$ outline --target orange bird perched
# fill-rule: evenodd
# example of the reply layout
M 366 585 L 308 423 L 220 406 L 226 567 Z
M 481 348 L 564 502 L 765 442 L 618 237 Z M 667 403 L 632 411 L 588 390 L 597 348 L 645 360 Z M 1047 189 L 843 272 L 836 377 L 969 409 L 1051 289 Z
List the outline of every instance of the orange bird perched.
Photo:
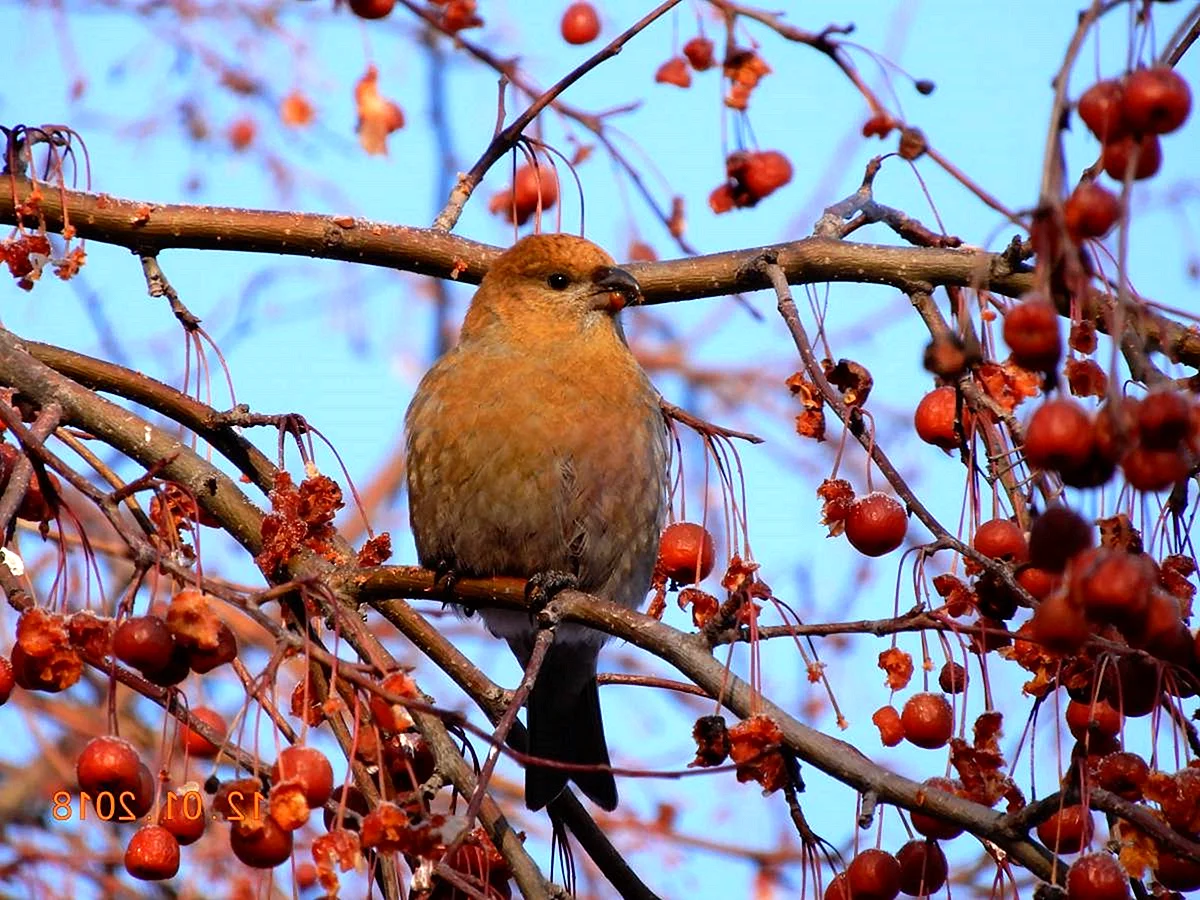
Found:
M 592 242 L 562 233 L 527 236 L 495 260 L 472 299 L 457 346 L 438 361 L 421 381 L 406 417 L 410 518 L 420 564 L 465 577 L 571 575 L 582 590 L 636 609 L 645 601 L 667 505 L 667 432 L 657 393 L 627 346 L 615 313 L 641 293 L 635 279 Z M 580 765 L 609 766 L 596 681 L 598 653 L 607 636 L 577 623 L 560 624 L 527 702 L 530 755 Z M 536 811 L 555 798 L 571 778 L 598 806 L 611 811 L 618 804 L 615 781 L 609 770 L 569 771 L 529 765 L 526 772 L 526 806 Z M 522 666 L 528 665 L 537 631 L 530 615 L 524 611 L 480 610 L 489 631 L 507 641 Z

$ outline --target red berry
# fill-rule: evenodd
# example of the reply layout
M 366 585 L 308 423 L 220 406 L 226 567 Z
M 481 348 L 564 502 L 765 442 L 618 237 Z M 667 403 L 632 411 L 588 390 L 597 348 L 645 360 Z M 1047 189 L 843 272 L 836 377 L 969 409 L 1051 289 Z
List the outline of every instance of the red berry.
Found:
M 691 584 L 704 580 L 712 571 L 715 561 L 715 546 L 712 536 L 701 524 L 678 522 L 670 525 L 665 529 L 660 539 L 658 567 L 665 576 L 676 583 Z
M 1027 424 L 1024 447 L 1026 460 L 1031 467 L 1053 470 L 1073 469 L 1085 465 L 1092 453 L 1095 444 L 1090 417 L 1080 404 L 1069 398 L 1047 400 L 1036 409 Z
M 211 742 L 201 734 L 184 725 L 180 730 L 180 740 L 186 753 L 192 756 L 204 759 L 211 759 L 216 757 L 220 749 L 219 745 Z M 197 707 L 190 711 L 194 717 L 214 730 L 222 738 L 227 734 L 227 725 L 222 715 L 213 709 L 205 707 Z
M 1065 717 L 1070 733 L 1078 740 L 1082 741 L 1090 733 L 1112 737 L 1119 733 L 1122 722 L 1122 714 L 1100 698 L 1093 703 L 1071 700 L 1067 707 Z
M 1117 181 L 1124 181 L 1132 164 L 1132 180 L 1141 180 L 1151 177 L 1159 171 L 1162 161 L 1162 152 L 1158 137 L 1153 134 L 1147 134 L 1139 138 L 1129 135 L 1105 144 L 1102 151 L 1102 162 L 1105 172 Z
M 1121 469 L 1127 483 L 1136 490 L 1147 492 L 1158 492 L 1172 487 L 1188 475 L 1189 468 L 1187 458 L 1176 449 L 1164 450 L 1156 450 L 1143 446 L 1138 446 L 1130 450 L 1121 461 Z
M 943 695 L 932 693 L 920 693 L 911 697 L 906 701 L 901 718 L 905 736 L 910 743 L 926 749 L 936 749 L 946 745 L 953 733 L 954 719 L 952 707 Z
M 1068 900 L 1128 900 L 1131 896 L 1129 877 L 1116 858 L 1107 853 L 1099 852 L 1082 855 L 1068 869 L 1066 878 L 1067 896 Z
M 304 746 L 293 746 L 283 749 L 272 769 L 272 782 L 277 784 L 282 780 L 297 780 L 301 785 L 310 808 L 317 808 L 323 806 L 333 794 L 333 770 L 326 756 L 315 748 Z
M 145 678 L 152 683 L 164 687 L 170 687 L 180 683 L 186 679 L 190 672 L 189 662 L 190 658 L 189 652 L 176 641 L 174 650 L 167 665 L 163 669 L 146 670 L 142 673 Z
M 1122 630 L 1131 645 L 1167 662 L 1184 667 L 1191 661 L 1192 637 L 1182 617 L 1181 607 L 1177 598 L 1161 590 L 1151 590 L 1143 616 L 1123 624 Z
M 489 204 L 489 211 L 510 219 L 519 225 L 523 224 L 538 211 L 539 196 L 542 211 L 552 208 L 557 201 L 559 192 L 557 176 L 553 169 L 546 163 L 541 163 L 535 168 L 530 165 L 524 165 L 517 170 L 511 189 L 495 196 Z
M 1031 637 L 1052 652 L 1065 653 L 1073 653 L 1087 641 L 1090 631 L 1087 621 L 1080 610 L 1069 603 L 1064 593 L 1054 593 L 1039 604 L 1030 622 Z
M 1120 83 L 1114 80 L 1108 80 L 1097 83 L 1084 92 L 1077 104 L 1078 114 L 1085 124 L 1101 142 L 1108 142 L 1122 136 L 1126 131 L 1122 115 L 1123 88 Z
M 244 819 L 233 824 L 230 833 L 230 845 L 235 856 L 246 865 L 256 868 L 267 869 L 274 868 L 290 858 L 293 848 L 293 839 L 292 832 L 283 830 L 272 818 L 268 816 L 261 819 Z
M 853 547 L 865 555 L 875 557 L 884 555 L 894 550 L 903 543 L 907 527 L 907 519 L 903 506 L 889 495 L 877 491 L 859 497 L 852 503 L 845 520 L 845 535 Z
M 395 0 L 349 0 L 349 7 L 353 13 L 363 19 L 372 20 L 385 17 L 390 14 L 395 5 Z
M 901 867 L 896 858 L 885 851 L 873 848 L 859 852 L 850 863 L 846 870 L 847 884 L 850 896 L 856 900 L 893 900 L 900 892 Z
M 1036 371 L 1049 371 L 1055 368 L 1062 354 L 1062 345 L 1058 322 L 1058 314 L 1055 306 L 1038 294 L 1026 294 L 1021 302 L 1012 307 L 1004 316 L 1003 335 L 1012 352 L 1013 359 L 1020 367 Z
M 1180 856 L 1160 846 L 1158 856 L 1158 865 L 1154 870 L 1155 878 L 1162 886 L 1172 890 L 1183 891 L 1192 891 L 1200 889 L 1200 864 Z
M 1067 507 L 1055 505 L 1050 507 L 1032 522 L 1029 540 L 1030 562 L 1040 569 L 1053 573 L 1061 573 L 1071 558 L 1092 546 L 1094 538 L 1092 525 Z
M 910 815 L 913 828 L 927 838 L 948 840 L 962 834 L 963 829 L 959 826 L 923 812 L 912 811 Z M 935 791 L 961 796 L 961 786 L 955 782 L 943 777 L 930 777 L 923 782 L 923 789 L 918 795 L 919 800 Z
M 138 782 L 129 803 L 130 810 L 135 817 L 143 816 L 150 812 L 153 807 L 158 787 L 158 780 L 144 762 L 139 764 L 138 771 Z
M 845 872 L 840 872 L 831 879 L 823 894 L 823 900 L 852 900 L 850 895 Z
M 1187 437 L 1191 425 L 1192 405 L 1184 395 L 1174 390 L 1159 390 L 1147 395 L 1137 407 L 1137 430 L 1141 443 L 1148 448 L 1159 450 L 1176 449 L 1179 443 Z
M 197 841 L 204 834 L 207 822 L 202 795 L 197 791 L 184 792 L 174 791 L 164 797 L 160 808 L 158 824 L 171 833 L 180 845 L 187 846 Z
M 1061 583 L 1061 575 L 1033 566 L 1025 566 L 1016 573 L 1015 580 L 1022 587 L 1036 600 L 1041 601 L 1047 598 Z
M 946 858 L 940 847 L 935 841 L 923 840 L 914 840 L 905 843 L 895 855 L 900 866 L 900 890 L 904 893 L 913 896 L 926 896 L 939 892 L 944 885 L 948 874 L 948 866 Z
M 1090 810 L 1080 804 L 1063 808 L 1049 818 L 1040 823 L 1037 828 L 1038 838 L 1055 853 L 1077 853 L 1089 844 L 1093 836 L 1094 824 Z
M 715 65 L 714 52 L 714 46 L 712 41 L 702 36 L 696 36 L 685 43 L 682 52 L 695 71 L 705 71 Z
M 991 558 L 1017 564 L 1024 562 L 1028 556 L 1028 544 L 1020 527 L 1010 520 L 997 518 L 983 523 L 977 527 L 972 543 L 975 549 Z
M 221 665 L 230 663 L 237 657 L 238 647 L 236 637 L 230 627 L 224 622 L 219 622 L 217 629 L 217 646 L 210 650 L 194 647 L 189 650 L 187 658 L 190 669 L 198 674 L 204 674 Z
M 78 758 L 76 766 L 77 777 L 80 790 L 95 795 L 108 790 L 115 797 L 126 791 L 137 793 L 141 786 L 139 769 L 141 761 L 136 749 L 126 740 L 113 736 L 103 736 L 92 739 L 85 747 Z
M 1123 751 L 1106 754 L 1101 760 L 1097 772 L 1097 780 L 1102 788 L 1133 802 L 1140 801 L 1143 797 L 1146 784 L 1150 773 L 1149 766 L 1142 757 L 1135 753 Z
M 10 662 L 7 658 L 0 656 L 0 705 L 6 703 L 10 696 L 15 685 L 15 681 L 13 669 Z
M 1069 235 L 1075 240 L 1104 237 L 1112 228 L 1120 217 L 1120 202 L 1116 195 L 1093 182 L 1089 181 L 1078 185 L 1064 204 L 1064 220 Z
M 124 858 L 125 867 L 129 874 L 137 879 L 151 881 L 169 879 L 177 874 L 180 862 L 180 851 L 178 841 L 167 829 L 157 825 L 146 825 L 134 833 L 127 847 Z
M 1191 91 L 1186 81 L 1174 70 L 1165 66 L 1157 66 L 1152 68 L 1135 71 L 1126 79 L 1121 111 L 1124 122 L 1130 130 L 1140 133 L 1163 134 L 1175 131 L 1187 120 L 1191 106 Z
M 918 435 L 925 442 L 949 450 L 957 449 L 961 440 L 956 434 L 955 424 L 959 411 L 957 390 L 950 386 L 941 386 L 926 394 L 919 403 L 914 414 L 914 425 Z M 970 411 L 964 404 L 961 408 L 963 437 L 969 436 L 972 421 Z
M 117 627 L 112 637 L 112 652 L 121 661 L 138 670 L 162 670 L 170 663 L 172 654 L 175 650 L 175 641 L 165 621 L 157 615 L 146 615 L 124 619 Z
M 561 22 L 561 33 L 564 40 L 569 44 L 580 45 L 588 43 L 597 38 L 601 30 L 601 26 L 598 14 L 594 6 L 589 2 L 574 2 L 568 6 L 563 15 Z
M 1096 621 L 1120 625 L 1136 622 L 1143 617 L 1149 603 L 1151 591 L 1157 581 L 1157 573 L 1153 561 L 1146 556 L 1107 548 L 1099 548 L 1079 555 L 1073 562 L 1070 571 L 1071 593 L 1089 617 Z
M 789 182 L 793 175 L 793 168 L 788 157 L 777 151 L 769 150 L 745 154 L 745 161 L 739 173 L 740 184 L 755 202 L 765 197 Z

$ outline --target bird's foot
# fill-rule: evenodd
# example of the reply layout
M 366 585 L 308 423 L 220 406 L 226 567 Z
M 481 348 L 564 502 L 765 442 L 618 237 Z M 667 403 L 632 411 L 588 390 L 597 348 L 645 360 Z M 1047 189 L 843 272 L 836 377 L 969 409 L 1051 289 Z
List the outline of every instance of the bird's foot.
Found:
M 573 574 L 561 571 L 548 570 L 534 574 L 526 583 L 525 594 L 531 608 L 531 613 L 535 615 L 547 606 L 557 594 L 564 590 L 578 588 L 578 578 Z
M 451 594 L 460 577 L 453 564 L 447 560 L 439 560 L 433 568 L 435 577 L 434 582 L 434 594 Z M 465 615 L 473 615 L 473 610 L 466 610 Z M 452 602 L 447 599 L 447 603 Z

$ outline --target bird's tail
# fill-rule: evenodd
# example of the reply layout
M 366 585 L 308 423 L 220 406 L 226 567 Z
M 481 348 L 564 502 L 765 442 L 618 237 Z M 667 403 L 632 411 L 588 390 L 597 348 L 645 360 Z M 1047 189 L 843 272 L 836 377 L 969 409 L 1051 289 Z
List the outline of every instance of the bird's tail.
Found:
M 609 766 L 609 756 L 604 734 L 596 677 L 596 654 L 589 646 L 556 643 L 551 646 L 529 697 L 528 710 L 529 753 L 534 757 L 579 765 Z M 608 770 L 572 771 L 529 764 L 526 769 L 526 803 L 529 809 L 537 811 L 557 797 L 571 779 L 595 804 L 608 811 L 615 809 L 618 801 L 615 779 Z

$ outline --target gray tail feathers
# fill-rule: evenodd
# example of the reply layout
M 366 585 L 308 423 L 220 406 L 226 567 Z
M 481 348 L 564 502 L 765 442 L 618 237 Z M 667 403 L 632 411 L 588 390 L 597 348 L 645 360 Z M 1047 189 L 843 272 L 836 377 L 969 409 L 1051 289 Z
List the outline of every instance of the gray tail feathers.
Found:
M 529 697 L 528 708 L 529 755 L 539 758 L 578 765 L 609 766 L 609 756 L 604 734 L 596 677 L 596 652 L 588 645 L 555 643 L 550 649 Z M 530 763 L 526 769 L 526 803 L 529 809 L 538 810 L 557 797 L 571 779 L 595 804 L 608 811 L 615 809 L 618 799 L 615 779 L 610 771 L 576 771 L 540 766 Z

